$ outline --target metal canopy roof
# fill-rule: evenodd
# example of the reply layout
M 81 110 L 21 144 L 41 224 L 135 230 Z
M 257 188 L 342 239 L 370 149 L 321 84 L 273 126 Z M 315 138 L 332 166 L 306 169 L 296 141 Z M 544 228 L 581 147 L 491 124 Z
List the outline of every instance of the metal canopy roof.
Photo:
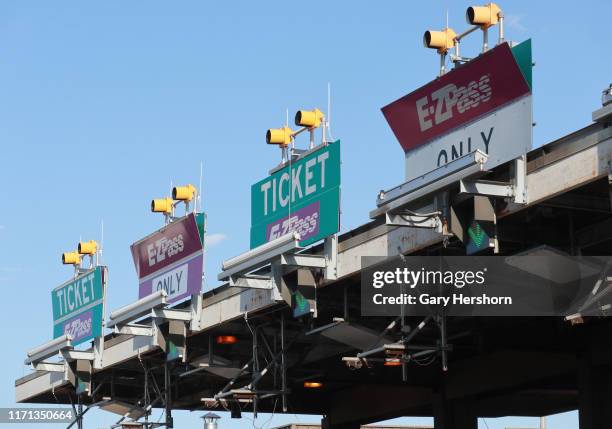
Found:
M 426 360 L 408 367 L 407 382 L 402 382 L 401 369 L 379 365 L 357 370 L 348 367 L 341 359 L 371 344 L 390 322 L 390 318 L 360 316 L 360 287 L 361 255 L 395 256 L 401 254 L 462 254 L 463 248 L 453 240 L 444 248 L 442 235 L 432 229 L 392 227 L 377 219 L 339 236 L 337 279 L 317 287 L 317 320 L 295 320 L 282 296 L 283 290 L 236 287 L 226 284 L 203 294 L 200 329 L 189 334 L 187 340 L 187 363 L 173 366 L 173 408 L 195 410 L 252 409 L 252 401 L 235 393 L 236 402 L 214 405 L 210 400 L 238 373 L 234 386 L 243 388 L 252 380 L 253 370 L 239 371 L 253 356 L 252 330 L 256 330 L 261 348 L 259 368 L 265 367 L 280 348 L 280 322 L 284 319 L 287 373 L 287 411 L 291 413 L 332 413 L 336 422 L 360 419 L 369 421 L 402 415 L 431 415 L 434 394 L 442 385 L 449 398 L 475 398 L 481 416 L 526 415 L 545 415 L 576 408 L 577 388 L 574 378 L 566 376 L 577 372 L 576 348 L 583 343 L 592 344 L 600 333 L 609 332 L 610 324 L 607 320 L 594 321 L 580 329 L 573 329 L 559 319 L 457 318 L 449 321 L 448 335 L 453 344 L 450 360 L 452 371 L 443 374 L 438 365 L 429 365 Z M 527 157 L 527 205 L 509 204 L 498 214 L 501 246 L 506 254 L 515 254 L 540 244 L 591 254 L 609 254 L 612 249 L 612 219 L 609 197 L 612 155 L 612 129 L 598 123 L 530 152 Z M 135 404 L 142 395 L 144 367 L 159 384 L 163 383 L 165 355 L 151 337 L 110 334 L 105 337 L 103 367 L 93 373 L 94 384 L 98 389 L 89 404 L 111 396 L 119 403 Z M 74 398 L 74 387 L 58 372 L 38 371 L 16 380 L 16 401 L 26 403 L 70 403 Z M 278 365 L 272 365 L 270 372 L 256 385 L 259 392 L 273 391 L 278 385 Z M 261 412 L 280 412 L 279 396 L 262 394 L 257 405 Z M 435 344 L 439 335 L 436 329 L 427 326 L 418 338 L 421 344 Z M 209 346 L 216 335 L 234 335 L 238 340 L 235 344 Z M 509 166 L 501 165 L 486 175 L 492 180 L 507 178 Z M 333 323 L 339 316 L 345 323 L 309 336 L 305 333 Z M 303 383 L 308 380 L 319 380 L 324 384 L 318 389 L 305 389 Z M 312 253 L 321 254 L 323 250 L 321 245 L 311 248 Z M 392 341 L 397 334 L 389 331 L 385 338 Z M 611 357 L 602 355 L 601 360 L 612 364 Z

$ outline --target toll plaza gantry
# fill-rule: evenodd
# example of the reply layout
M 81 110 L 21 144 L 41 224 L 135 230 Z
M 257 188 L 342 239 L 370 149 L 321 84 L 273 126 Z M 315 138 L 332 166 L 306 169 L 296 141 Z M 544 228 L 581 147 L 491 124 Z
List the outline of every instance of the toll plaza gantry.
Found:
M 172 305 L 165 290 L 154 293 L 111 313 L 105 327 L 112 329 L 88 350 L 76 350 L 68 334 L 30 351 L 26 362 L 36 371 L 15 381 L 16 401 L 22 403 L 80 404 L 80 419 L 93 406 L 119 414 L 121 421 L 142 419 L 152 428 L 160 424 L 147 421 L 151 408 L 166 409 L 165 427 L 172 427 L 172 410 L 225 410 L 238 419 L 243 412 L 323 415 L 324 428 L 353 429 L 363 424 L 401 416 L 433 416 L 436 429 L 477 428 L 477 417 L 541 416 L 579 409 L 580 429 L 607 429 L 612 418 L 612 343 L 609 339 L 612 325 L 604 310 L 598 317 L 577 313 L 559 317 L 363 317 L 360 298 L 365 255 L 390 259 L 415 255 L 467 255 L 465 206 L 471 219 L 491 224 L 484 251 L 506 256 L 555 252 L 570 256 L 612 255 L 612 104 L 606 103 L 593 114 L 594 123 L 565 137 L 499 163 L 496 154 L 473 150 L 372 198 L 371 221 L 343 234 L 327 236 L 308 247 L 298 231 L 281 234 L 224 263 L 219 278 L 223 285 Z M 294 132 L 286 127 L 268 132 L 268 143 L 281 145 L 284 161 L 274 171 L 338 147 L 340 142 L 325 141 L 304 151 L 288 151 Z M 325 122 L 324 114 L 318 111 L 299 111 L 306 130 Z M 601 291 L 612 288 L 612 277 L 606 276 Z M 61 354 L 61 361 L 47 360 Z

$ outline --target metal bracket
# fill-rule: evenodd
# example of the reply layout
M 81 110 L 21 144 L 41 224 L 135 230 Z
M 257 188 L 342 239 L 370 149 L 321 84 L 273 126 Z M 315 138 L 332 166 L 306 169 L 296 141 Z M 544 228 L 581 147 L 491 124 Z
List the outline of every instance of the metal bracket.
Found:
M 259 246 L 233 258 L 227 260 L 222 263 L 222 271 L 218 276 L 218 280 L 222 281 L 227 280 L 233 277 L 237 278 L 250 273 L 278 259 L 282 255 L 296 252 L 302 249 L 299 244 L 300 236 L 296 232 L 291 232 Z
M 521 157 L 514 160 L 514 164 L 512 168 L 514 173 L 514 177 L 511 182 L 499 182 L 483 180 L 460 180 L 460 193 L 496 197 L 511 198 L 513 203 L 524 204 L 527 202 L 526 176 L 526 155 L 522 155 Z
M 154 334 L 152 326 L 132 324 L 130 325 L 117 326 L 114 331 L 119 334 L 138 336 L 153 336 Z
M 219 280 L 228 280 L 231 286 L 261 289 L 271 289 L 280 285 L 280 278 L 284 266 L 294 267 L 317 268 L 324 270 L 325 280 L 337 280 L 337 251 L 338 239 L 336 234 L 326 238 L 324 244 L 324 251 L 322 255 L 296 253 L 303 249 L 299 244 L 299 236 L 294 233 L 288 233 L 287 235 L 267 243 L 257 248 L 224 262 L 222 266 L 224 271 L 218 276 Z M 249 274 L 265 265 L 271 265 L 271 276 L 265 276 Z
M 203 298 L 201 293 L 192 295 L 191 300 L 191 307 L 190 305 L 191 316 L 190 331 L 201 331 L 201 322 L 202 310 Z
M 282 254 L 281 257 L 281 265 L 315 268 L 326 268 L 327 262 L 325 256 L 306 254 Z
M 381 216 L 387 212 L 397 212 L 411 203 L 425 196 L 432 194 L 456 183 L 461 180 L 484 172 L 484 168 L 487 160 L 487 155 L 479 150 L 477 150 L 468 154 L 458 158 L 425 174 L 386 191 L 380 192 L 376 202 L 377 208 L 370 212 L 369 216 L 373 219 Z
M 182 310 L 163 308 L 154 308 L 152 311 L 154 317 L 161 318 L 168 320 L 189 321 L 191 321 L 191 310 Z
M 95 338 L 93 344 L 94 359 L 93 366 L 94 369 L 102 369 L 103 363 L 104 341 L 104 334 Z
M 337 272 L 338 250 L 338 236 L 339 235 L 335 234 L 326 238 L 324 244 L 324 254 L 326 262 L 325 273 L 325 280 L 336 280 L 338 277 Z
M 238 277 L 230 277 L 229 282 L 230 286 L 237 287 L 245 288 L 262 289 L 271 289 L 275 286 L 272 278 L 268 276 L 250 275 L 245 275 Z
M 385 221 L 386 225 L 393 226 L 423 228 L 430 228 L 435 230 L 440 233 L 442 232 L 442 222 L 439 215 L 433 216 L 427 216 L 404 214 L 394 214 L 387 212 L 385 215 Z
M 63 373 L 66 369 L 65 363 L 49 362 L 41 362 L 33 364 L 34 369 L 38 371 L 57 372 Z
M 91 351 L 69 350 L 61 350 L 61 354 L 66 361 L 75 360 L 85 360 L 94 361 L 94 353 Z

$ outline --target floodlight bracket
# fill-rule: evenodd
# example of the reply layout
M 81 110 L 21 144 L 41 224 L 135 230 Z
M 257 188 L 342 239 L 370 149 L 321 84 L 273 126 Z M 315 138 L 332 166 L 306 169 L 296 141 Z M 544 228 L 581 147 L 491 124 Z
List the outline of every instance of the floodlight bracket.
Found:
M 110 316 L 110 320 L 106 326 L 110 328 L 118 327 L 129 324 L 131 322 L 142 317 L 153 314 L 153 310 L 165 307 L 167 303 L 167 293 L 162 290 L 140 299 L 111 313 Z
M 85 351 L 70 349 L 66 350 L 62 350 L 61 353 L 63 357 L 66 362 L 77 360 L 83 360 L 94 361 L 94 352 L 90 351 Z
M 522 156 L 514 160 L 512 167 L 514 178 L 509 182 L 500 182 L 480 180 L 474 180 L 464 179 L 460 180 L 460 193 L 467 194 L 506 198 L 517 204 L 527 204 L 526 171 L 526 156 L 524 153 Z
M 274 285 L 273 279 L 269 276 L 263 276 L 251 274 L 242 276 L 238 277 L 230 277 L 229 284 L 230 282 L 230 286 L 236 287 L 256 289 L 273 289 Z
M 33 368 L 37 371 L 55 372 L 64 373 L 66 370 L 66 362 L 49 362 L 41 361 L 43 362 L 34 363 L 32 364 Z
M 119 334 L 127 335 L 140 336 L 147 336 L 151 337 L 154 336 L 154 328 L 148 325 L 132 324 L 127 325 L 115 326 L 115 332 Z
M 411 203 L 421 198 L 425 197 L 459 182 L 461 180 L 469 178 L 482 173 L 485 171 L 485 165 L 488 158 L 486 154 L 479 150 L 477 150 L 455 159 L 448 163 L 418 177 L 406 182 L 387 191 L 381 191 L 376 202 L 377 208 L 370 212 L 370 218 L 375 219 L 383 216 L 387 213 L 395 214 L 400 213 Z
M 59 354 L 66 350 L 72 350 L 72 336 L 66 334 L 32 349 L 27 352 L 27 358 L 25 361 L 25 365 L 34 365 L 40 363 L 46 359 Z
M 305 254 L 281 254 L 281 265 L 314 268 L 326 268 L 327 264 L 326 257 L 321 255 Z
M 152 315 L 157 318 L 168 320 L 174 320 L 179 321 L 190 322 L 192 316 L 190 310 L 184 310 L 165 308 L 153 308 L 152 311 Z
M 385 213 L 385 223 L 389 226 L 394 226 L 418 228 L 426 228 L 435 229 L 437 232 L 442 233 L 442 229 L 443 223 L 440 216 L 438 214 L 426 216 L 417 214 L 399 214 Z
M 269 264 L 274 261 L 279 259 L 283 254 L 290 254 L 302 249 L 299 244 L 300 236 L 295 232 L 290 232 L 280 237 L 270 241 L 255 248 L 227 260 L 222 263 L 222 271 L 218 276 L 218 280 L 223 281 L 238 278 L 255 270 Z

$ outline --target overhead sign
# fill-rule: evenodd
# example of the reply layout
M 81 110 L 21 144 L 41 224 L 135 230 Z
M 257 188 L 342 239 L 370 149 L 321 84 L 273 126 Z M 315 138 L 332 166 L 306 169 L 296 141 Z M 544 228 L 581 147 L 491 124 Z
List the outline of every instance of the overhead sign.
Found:
M 404 150 L 408 152 L 444 135 L 450 131 L 475 120 L 531 93 L 531 42 L 529 40 L 511 49 L 507 43 L 502 44 L 407 95 L 382 108 L 382 112 Z
M 102 325 L 103 321 L 106 278 L 107 269 L 99 266 L 78 276 L 54 289 L 51 293 L 54 325 L 53 331 L 55 339 L 66 334 L 71 335 L 73 345 L 77 345 L 102 335 Z
M 133 244 L 131 250 L 139 281 L 139 299 L 161 290 L 165 290 L 168 295 L 168 302 L 173 302 L 201 292 L 203 268 L 203 241 L 204 215 L 191 213 L 182 219 L 173 222 L 156 232 Z
M 305 246 L 339 231 L 340 195 L 340 140 L 312 151 L 295 162 L 288 164 L 265 179 L 258 182 L 251 187 L 251 224 L 250 247 L 253 248 L 293 231 L 298 232 L 301 238 L 300 244 Z
M 476 150 L 480 150 L 488 155 L 486 167 L 488 169 L 518 157 L 532 149 L 532 96 L 528 95 L 514 102 L 450 132 L 441 137 L 407 152 L 405 160 L 406 180 L 410 180 L 429 172 L 453 160 Z

